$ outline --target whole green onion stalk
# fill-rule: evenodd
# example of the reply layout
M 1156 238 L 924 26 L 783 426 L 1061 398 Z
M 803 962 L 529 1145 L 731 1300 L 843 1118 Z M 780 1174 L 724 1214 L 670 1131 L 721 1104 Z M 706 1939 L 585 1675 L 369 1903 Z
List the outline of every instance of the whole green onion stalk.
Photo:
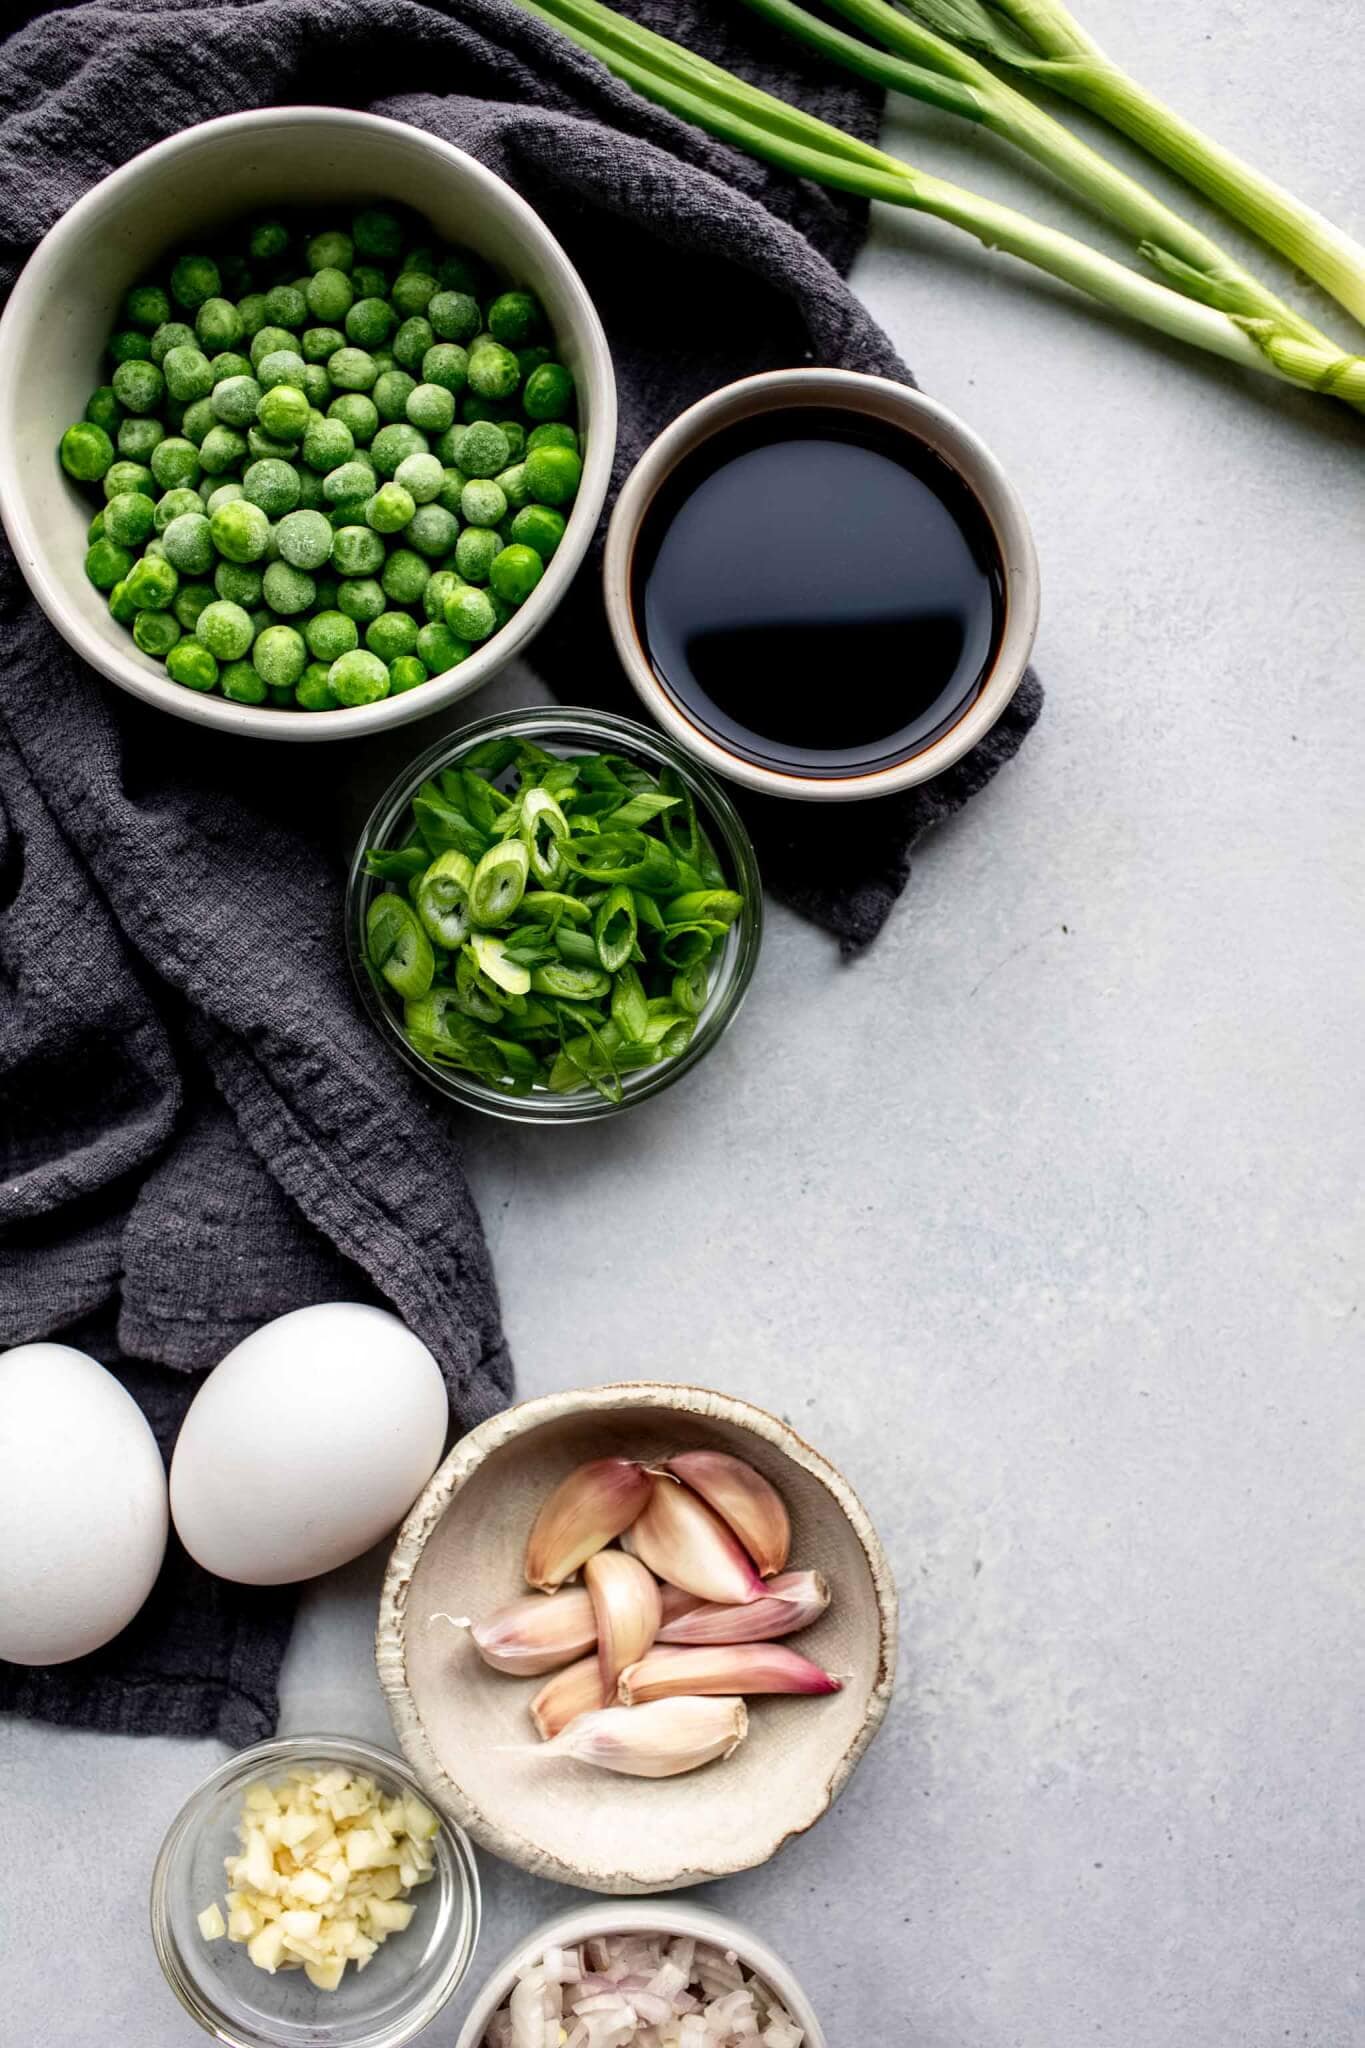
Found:
M 1365 323 L 1365 248 L 1332 223 L 1177 115 L 1107 57 L 1059 0 L 903 0 L 907 8 L 933 31 L 1077 102 L 1126 135 L 1314 279 L 1356 319 Z
M 1014 145 L 1137 240 L 1137 253 L 1175 287 L 1234 316 L 1270 321 L 1272 328 L 1323 350 L 1327 362 L 1341 355 L 1339 347 L 1194 226 L 973 57 L 883 0 L 826 0 L 826 4 L 885 46 L 879 50 L 814 16 L 793 0 L 744 0 L 753 11 L 854 73 L 977 123 Z
M 694 125 L 792 173 L 861 196 L 928 213 L 962 228 L 989 248 L 1004 250 L 1165 334 L 1251 369 L 1365 408 L 1365 360 L 1304 339 L 1269 320 L 1240 318 L 1141 275 L 1077 239 L 947 181 L 930 176 L 761 90 L 595 0 L 517 0 L 526 11 L 558 28 L 636 90 Z

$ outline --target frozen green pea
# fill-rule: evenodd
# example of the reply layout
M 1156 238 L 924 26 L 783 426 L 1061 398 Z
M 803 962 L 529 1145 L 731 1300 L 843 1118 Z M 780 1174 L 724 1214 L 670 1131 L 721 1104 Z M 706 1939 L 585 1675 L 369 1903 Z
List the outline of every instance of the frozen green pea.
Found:
M 517 361 L 523 384 L 536 368 L 552 359 L 550 348 L 540 345 L 516 348 Z
M 319 510 L 325 508 L 326 502 L 323 492 L 323 479 L 316 471 L 305 466 L 299 469 L 300 490 L 299 509 L 308 510 Z
M 404 320 L 392 338 L 391 346 L 396 362 L 406 369 L 418 370 L 425 355 L 434 344 L 436 339 L 430 320 L 418 315 Z
M 429 433 L 441 433 L 454 422 L 455 400 L 450 391 L 437 384 L 424 383 L 417 385 L 407 398 L 406 411 L 408 420 L 423 431 Z
M 95 482 L 104 478 L 115 460 L 115 448 L 108 431 L 91 421 L 82 421 L 68 428 L 62 436 L 59 448 L 61 465 L 68 475 L 81 482 Z
M 397 368 L 380 373 L 372 389 L 371 396 L 382 421 L 390 423 L 405 421 L 407 401 L 412 392 L 417 388 L 417 380 L 407 372 Z
M 379 701 L 388 694 L 390 685 L 387 667 L 376 655 L 365 650 L 357 649 L 339 657 L 329 669 L 328 682 L 340 706 L 351 708 Z
M 520 371 L 515 355 L 495 340 L 473 347 L 470 351 L 467 374 L 469 387 L 479 397 L 492 401 L 506 400 L 516 392 L 520 381 Z
M 292 444 L 300 440 L 308 425 L 311 409 L 305 393 L 296 387 L 283 383 L 263 391 L 257 410 L 257 417 L 263 430 L 279 443 Z
M 392 478 L 401 462 L 412 454 L 429 452 L 429 443 L 425 434 L 411 423 L 396 422 L 380 427 L 369 449 L 377 471 L 383 479 Z
M 133 639 L 140 650 L 157 660 L 168 660 L 171 650 L 181 641 L 182 627 L 171 611 L 142 609 L 134 612 L 131 623 Z
M 235 429 L 245 429 L 254 419 L 263 393 L 259 382 L 251 375 L 238 375 L 223 380 L 215 385 L 211 395 L 211 404 L 215 420 Z
M 384 561 L 385 550 L 382 538 L 367 526 L 349 523 L 335 532 L 333 543 L 333 563 L 342 576 L 371 576 L 379 570 Z
M 497 615 L 487 591 L 465 584 L 448 599 L 446 607 L 446 624 L 457 638 L 475 644 L 485 641 L 497 629 Z
M 219 562 L 214 573 L 214 587 L 218 597 L 248 612 L 261 605 L 263 580 L 262 572 L 253 566 L 224 559 Z
M 379 373 L 372 355 L 365 350 L 348 345 L 336 351 L 325 366 L 333 384 L 339 391 L 366 394 L 375 382 Z
M 154 504 L 154 526 L 157 533 L 163 534 L 172 520 L 185 514 L 203 514 L 207 509 L 199 492 L 190 486 L 180 486 L 167 490 Z
M 84 410 L 84 421 L 98 427 L 112 437 L 122 416 L 122 410 L 111 385 L 100 385 L 92 393 Z
M 456 424 L 435 438 L 432 449 L 445 466 L 452 467 L 458 463 L 459 451 L 462 446 L 464 434 L 468 430 L 462 425 Z
M 424 271 L 404 269 L 395 280 L 390 295 L 393 304 L 403 317 L 422 315 L 439 288 L 437 277 Z
M 379 582 L 371 576 L 343 579 L 338 588 L 336 607 L 346 617 L 363 625 L 379 615 L 387 608 L 387 599 Z
M 354 292 L 350 280 L 342 269 L 326 265 L 314 273 L 307 288 L 306 298 L 307 310 L 315 320 L 335 325 L 344 321 L 354 301 Z
M 197 338 L 192 326 L 180 320 L 171 320 L 161 324 L 152 335 L 150 346 L 151 360 L 159 366 L 169 351 L 176 346 L 196 346 Z
M 528 416 L 538 421 L 559 420 L 571 410 L 574 399 L 574 382 L 566 366 L 550 360 L 536 368 L 527 380 L 522 396 L 522 406 Z
M 308 270 L 315 276 L 330 269 L 349 274 L 355 261 L 355 247 L 351 236 L 340 230 L 330 230 L 317 234 L 306 246 L 305 259 Z
M 151 473 L 157 484 L 165 491 L 196 487 L 202 474 L 199 452 L 191 441 L 181 436 L 166 436 L 152 449 L 149 459 Z
M 253 283 L 253 271 L 243 255 L 234 251 L 221 251 L 217 259 L 219 264 L 221 294 L 235 302 L 243 296 Z
M 248 341 L 252 340 L 267 323 L 265 305 L 265 294 L 252 291 L 237 300 L 237 310 L 242 321 L 243 335 Z
M 273 562 L 265 569 L 263 580 L 263 593 L 267 606 L 274 612 L 285 617 L 295 617 L 310 610 L 315 601 L 316 587 L 312 576 L 281 559 Z
M 294 690 L 294 700 L 300 710 L 321 711 L 337 708 L 337 700 L 328 680 L 330 662 L 318 659 L 307 665 Z
M 357 263 L 350 274 L 357 300 L 372 298 L 385 299 L 388 291 L 388 278 L 382 269 L 371 263 Z
M 273 623 L 259 633 L 252 648 L 252 660 L 256 670 L 268 687 L 291 687 L 296 684 L 307 663 L 307 651 L 302 635 L 292 627 Z
M 520 348 L 530 341 L 541 326 L 543 317 L 538 301 L 528 291 L 513 289 L 499 294 L 488 306 L 487 325 L 495 340 L 511 349 Z
M 465 349 L 452 343 L 438 342 L 425 352 L 421 365 L 422 384 L 436 385 L 453 394 L 461 392 L 467 380 L 468 358 Z
M 244 472 L 242 482 L 246 499 L 258 506 L 272 519 L 283 517 L 297 506 L 300 486 L 297 471 L 290 462 L 276 457 L 269 457 L 253 462 Z
M 179 437 L 188 439 L 197 448 L 201 447 L 207 435 L 218 422 L 210 397 L 195 402 L 184 408 L 179 427 Z
M 457 544 L 459 521 L 455 515 L 437 503 L 432 503 L 416 509 L 404 534 L 405 544 L 430 559 L 438 559 L 449 554 Z
M 302 450 L 304 461 L 312 469 L 325 474 L 345 463 L 352 454 L 355 444 L 350 430 L 341 419 L 324 418 L 309 424 L 303 437 Z
M 302 328 L 309 316 L 309 303 L 304 291 L 292 285 L 282 284 L 274 287 L 266 293 L 265 307 L 267 322 L 292 331 Z
M 233 478 L 229 478 L 215 486 L 208 492 L 205 498 L 204 508 L 211 516 L 220 506 L 244 498 L 244 493 L 239 480 Z
M 514 462 L 494 480 L 504 499 L 507 512 L 513 513 L 529 502 L 529 486 L 526 480 L 524 462 Z
M 445 604 L 448 597 L 461 586 L 462 579 L 450 569 L 437 569 L 430 577 L 423 591 L 422 604 L 426 619 L 433 623 L 444 623 Z
M 373 438 L 379 426 L 378 413 L 370 398 L 363 393 L 343 393 L 328 404 L 327 415 L 328 419 L 341 421 L 351 433 L 354 446 L 358 449 L 367 446 Z
M 133 564 L 133 557 L 128 549 L 120 546 L 105 535 L 94 542 L 87 551 L 85 559 L 85 572 L 89 580 L 98 590 L 109 591 L 127 579 Z
M 295 510 L 281 518 L 276 529 L 276 540 L 281 561 L 298 570 L 311 571 L 320 568 L 330 559 L 333 540 L 332 528 L 324 515 L 318 510 Z
M 345 505 L 368 499 L 374 489 L 374 471 L 370 466 L 352 457 L 327 473 L 323 479 L 324 498 L 332 505 Z
M 542 445 L 529 448 L 525 461 L 526 481 L 532 498 L 541 503 L 558 506 L 571 502 L 577 491 L 581 477 L 582 466 L 580 457 L 569 447 L 554 445 Z
M 103 475 L 101 486 L 106 503 L 123 492 L 139 491 L 152 498 L 157 494 L 153 473 L 147 465 L 120 459 L 111 463 Z
M 426 316 L 438 338 L 443 342 L 466 343 L 480 328 L 480 311 L 476 300 L 467 293 L 443 290 L 432 297 L 425 310 Z
M 466 424 L 490 422 L 502 427 L 509 423 L 512 417 L 508 410 L 507 402 L 486 399 L 467 389 L 459 402 L 460 419 Z
M 389 554 L 380 579 L 383 591 L 392 604 L 398 606 L 412 606 L 419 603 L 431 572 L 427 563 L 419 554 L 402 546 Z
M 508 604 L 515 606 L 522 604 L 536 587 L 544 574 L 544 565 L 540 556 L 528 545 L 513 543 L 503 548 L 493 559 L 488 580 L 494 594 Z
M 217 264 L 207 255 L 187 253 L 176 262 L 170 277 L 170 293 L 178 305 L 194 311 L 207 300 L 220 294 L 221 280 Z
M 136 607 L 127 598 L 125 581 L 120 580 L 108 591 L 108 610 L 116 622 L 131 627 L 139 615 Z
M 122 306 L 123 317 L 129 325 L 153 333 L 159 325 L 169 319 L 171 310 L 167 293 L 156 283 L 142 283 L 132 286 L 125 295 Z
M 168 351 L 161 366 L 166 388 L 172 399 L 184 404 L 209 396 L 214 388 L 213 373 L 207 356 L 196 346 L 181 346 Z
M 509 459 L 512 464 L 522 462 L 528 444 L 525 430 L 519 421 L 503 420 L 500 424 L 509 446 Z
M 346 339 L 361 349 L 372 350 L 383 347 L 388 341 L 398 323 L 398 316 L 383 297 L 359 297 L 350 305 L 345 317 Z
M 382 263 L 396 261 L 402 249 L 403 231 L 401 220 L 391 211 L 373 206 L 358 210 L 351 221 L 354 253 L 372 262 Z
M 242 659 L 251 647 L 255 634 L 251 615 L 241 603 L 218 599 L 206 606 L 199 616 L 195 629 L 198 639 L 219 661 L 228 662 Z
M 332 396 L 333 388 L 331 377 L 325 366 L 320 363 L 307 363 L 305 367 L 302 382 L 302 388 L 311 409 L 321 412 Z
M 367 648 L 387 664 L 399 656 L 412 653 L 416 647 L 418 632 L 417 624 L 406 611 L 386 611 L 367 625 L 365 636 Z
M 251 365 L 249 357 L 236 350 L 224 350 L 210 358 L 210 366 L 216 385 L 234 377 L 251 375 Z
M 269 351 L 256 361 L 256 371 L 263 393 L 279 385 L 293 386 L 300 389 L 307 367 L 302 356 L 292 347 Z
M 503 546 L 502 537 L 495 531 L 487 527 L 468 526 L 459 534 L 455 550 L 455 565 L 460 576 L 469 584 L 483 585 L 488 582 L 492 562 Z
M 269 217 L 254 223 L 249 230 L 246 247 L 250 257 L 260 263 L 274 262 L 284 254 L 289 245 L 289 230 L 279 218 Z
M 435 501 L 451 512 L 458 515 L 464 487 L 469 480 L 462 471 L 452 468 L 443 470 L 443 481 Z
M 203 470 L 210 475 L 220 475 L 240 465 L 247 455 L 248 449 L 246 438 L 234 429 L 216 423 L 204 437 L 199 449 L 199 457 Z
M 164 560 L 165 556 L 164 544 L 160 535 L 156 535 L 144 545 L 143 556 L 148 559 L 153 558 Z
M 395 482 L 387 482 L 367 502 L 365 513 L 366 523 L 379 534 L 396 533 L 409 524 L 416 510 L 415 502 L 407 491 Z
M 314 660 L 328 664 L 358 645 L 359 637 L 356 621 L 338 609 L 316 612 L 304 625 L 302 629 L 307 647 Z
M 183 631 L 188 632 L 193 631 L 204 610 L 214 601 L 215 594 L 212 585 L 199 581 L 181 584 L 172 605 L 172 614 Z
M 511 522 L 509 531 L 512 543 L 531 547 L 545 562 L 551 558 L 563 537 L 566 525 L 563 515 L 548 506 L 530 504 L 517 511 Z
M 259 371 L 260 366 L 269 355 L 282 353 L 296 353 L 296 337 L 292 331 L 267 322 L 251 337 L 249 353 L 253 369 Z
M 167 559 L 182 574 L 196 576 L 207 574 L 214 562 L 215 549 L 210 519 L 201 511 L 182 514 L 168 523 L 162 536 Z
M 543 446 L 563 446 L 579 453 L 579 437 L 574 428 L 563 421 L 541 422 L 531 429 L 527 438 L 526 447 L 528 451 Z
M 119 363 L 112 375 L 112 387 L 119 402 L 132 414 L 149 414 L 155 412 L 163 401 L 165 389 L 162 371 L 151 361 L 130 360 Z
M 301 336 L 299 347 L 306 364 L 325 364 L 330 357 L 345 345 L 346 336 L 334 326 L 314 325 L 307 328 Z
M 106 346 L 109 357 L 115 365 L 130 361 L 152 361 L 150 337 L 133 329 L 113 334 Z
M 394 473 L 394 482 L 409 494 L 415 505 L 428 504 L 437 498 L 444 480 L 444 471 L 440 460 L 429 452 L 416 451 L 401 460 Z
M 428 679 L 428 670 L 419 658 L 414 655 L 403 655 L 395 658 L 389 665 L 390 695 L 397 695 L 418 687 Z
M 153 450 L 166 436 L 166 429 L 162 422 L 154 418 L 131 416 L 122 421 L 118 429 L 117 442 L 119 453 L 128 459 L 147 464 Z
M 105 522 L 104 513 L 102 509 L 94 515 L 87 528 L 87 543 L 91 544 L 105 534 Z
M 456 666 L 468 657 L 472 650 L 470 643 L 457 637 L 442 620 L 432 620 L 419 630 L 416 643 L 416 652 L 430 674 L 439 675 Z
M 270 522 L 265 510 L 243 497 L 221 506 L 211 514 L 210 523 L 213 542 L 219 553 L 231 562 L 242 564 L 255 563 L 266 556 L 270 541 Z
M 179 586 L 179 577 L 173 565 L 167 560 L 147 552 L 128 569 L 126 577 L 128 599 L 139 609 L 169 610 Z
M 166 657 L 167 671 L 176 682 L 197 692 L 207 693 L 213 690 L 219 679 L 218 663 L 207 647 L 194 638 L 182 638 L 177 641 Z
M 220 672 L 220 685 L 224 696 L 232 701 L 248 705 L 258 705 L 265 702 L 270 693 L 267 684 L 249 659 L 237 659 L 227 664 Z M 282 702 L 292 698 L 292 690 L 287 695 L 282 691 Z
M 495 481 L 487 479 L 471 479 L 465 486 L 461 494 L 459 512 L 469 526 L 495 528 L 507 514 L 507 498 L 501 486 Z
M 469 426 L 464 431 L 459 441 L 458 465 L 469 478 L 491 478 L 507 467 L 510 452 L 507 437 L 501 427 L 491 422 L 483 421 Z
M 120 547 L 132 550 L 140 548 L 153 532 L 155 524 L 155 506 L 151 498 L 139 491 L 120 493 L 106 503 L 104 514 L 104 533 Z
M 205 300 L 196 310 L 194 324 L 196 335 L 205 349 L 214 352 L 233 347 L 243 334 L 241 315 L 234 304 L 226 297 L 216 296 Z

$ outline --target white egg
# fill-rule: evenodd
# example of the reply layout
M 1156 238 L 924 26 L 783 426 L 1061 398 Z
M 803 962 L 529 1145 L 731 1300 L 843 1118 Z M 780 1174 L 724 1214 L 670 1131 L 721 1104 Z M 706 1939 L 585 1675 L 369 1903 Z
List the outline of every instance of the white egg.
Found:
M 97 1649 L 121 1631 L 145 1602 L 161 1567 L 168 1531 L 167 1483 L 160 1452 L 142 1412 L 117 1379 L 87 1354 L 62 1344 L 39 1341 L 0 1355 L 0 1658 L 35 1667 L 64 1663 Z
M 177 1532 L 189 1553 L 216 1575 L 246 1584 L 278 1584 L 315 1577 L 362 1553 L 396 1526 L 426 1482 L 441 1457 L 448 1417 L 447 1395 L 438 1365 L 429 1350 L 391 1312 L 359 1303 L 329 1303 L 293 1311 L 261 1327 L 237 1345 L 208 1376 L 185 1417 L 171 1463 L 170 1507 Z

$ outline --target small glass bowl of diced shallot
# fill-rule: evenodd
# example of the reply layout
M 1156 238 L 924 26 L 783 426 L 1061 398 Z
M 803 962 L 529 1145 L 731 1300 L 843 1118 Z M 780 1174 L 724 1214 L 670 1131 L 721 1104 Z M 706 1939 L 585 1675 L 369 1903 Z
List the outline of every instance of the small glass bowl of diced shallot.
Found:
M 362 1742 L 325 1734 L 266 1741 L 236 1755 L 210 1775 L 183 1806 L 167 1833 L 152 1876 L 151 1923 L 158 1960 L 179 2001 L 208 2033 L 233 2048 L 399 2048 L 438 2015 L 466 1975 L 479 1930 L 480 1892 L 472 1851 L 463 1833 L 439 1814 L 401 1759 Z
M 541 1926 L 493 1971 L 473 2001 L 455 2048 L 537 2048 L 557 2040 L 561 2048 L 827 2048 L 826 2036 L 802 1986 L 766 1942 L 738 1922 L 688 1901 L 662 1898 L 621 1900 L 576 1908 Z

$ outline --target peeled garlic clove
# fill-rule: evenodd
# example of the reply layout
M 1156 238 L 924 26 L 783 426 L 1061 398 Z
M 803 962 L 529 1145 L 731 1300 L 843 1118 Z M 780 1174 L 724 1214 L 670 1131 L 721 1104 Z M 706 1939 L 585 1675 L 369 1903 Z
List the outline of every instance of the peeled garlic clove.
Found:
M 768 1581 L 762 1597 L 742 1606 L 722 1606 L 695 1602 L 688 1596 L 677 1596 L 671 1603 L 664 1588 L 664 1619 L 656 1639 L 660 1643 L 676 1645 L 734 1644 L 767 1641 L 794 1633 L 810 1625 L 828 1608 L 831 1596 L 828 1582 L 816 1571 L 786 1573 Z
M 745 1461 L 728 1454 L 703 1450 L 684 1454 L 665 1461 L 665 1469 L 679 1477 L 722 1518 L 750 1555 L 762 1577 L 782 1572 L 789 1558 L 791 1537 L 790 1520 L 785 1505 L 771 1483 Z
M 530 1677 L 553 1671 L 585 1655 L 597 1642 L 597 1628 L 592 1601 L 586 1589 L 573 1586 L 552 1594 L 534 1593 L 514 1599 L 485 1620 L 474 1625 L 470 1633 L 485 1662 L 498 1671 L 515 1676 Z
M 729 1757 L 748 1734 L 748 1714 L 742 1698 L 664 1698 L 642 1708 L 610 1707 L 580 1716 L 536 1754 L 566 1757 L 621 1774 L 655 1779 L 683 1774 L 719 1757 Z
M 705 1604 L 699 1601 L 696 1596 L 664 1583 L 661 1587 L 662 1619 L 664 1628 L 687 1613 Z M 630 1533 L 628 1530 L 622 1540 L 623 1547 L 628 1548 Z
M 662 1473 L 655 1477 L 648 1504 L 629 1530 L 630 1550 L 659 1578 L 705 1601 L 730 1605 L 745 1604 L 762 1596 L 766 1589 L 751 1560 L 723 1520 L 681 1482 Z
M 547 1592 L 554 1591 L 591 1556 L 608 1545 L 635 1521 L 650 1497 L 653 1481 L 639 1464 L 620 1458 L 607 1458 L 584 1464 L 568 1475 L 542 1507 L 528 1541 L 524 1574 L 529 1584 Z
M 739 1694 L 791 1694 L 826 1695 L 842 1690 L 842 1682 L 796 1652 L 779 1644 L 763 1642 L 695 1647 L 659 1646 L 620 1675 L 617 1697 L 622 1705 L 637 1707 L 681 1696 L 709 1696 Z
M 583 1572 L 595 1619 L 603 1699 L 609 1701 L 614 1697 L 618 1678 L 624 1668 L 642 1658 L 655 1639 L 663 1616 L 659 1584 L 641 1562 L 621 1550 L 602 1550 L 587 1561 Z
M 606 1703 L 598 1658 L 594 1653 L 555 1673 L 532 1699 L 529 1711 L 542 1741 L 550 1741 L 574 1720 L 603 1707 Z

